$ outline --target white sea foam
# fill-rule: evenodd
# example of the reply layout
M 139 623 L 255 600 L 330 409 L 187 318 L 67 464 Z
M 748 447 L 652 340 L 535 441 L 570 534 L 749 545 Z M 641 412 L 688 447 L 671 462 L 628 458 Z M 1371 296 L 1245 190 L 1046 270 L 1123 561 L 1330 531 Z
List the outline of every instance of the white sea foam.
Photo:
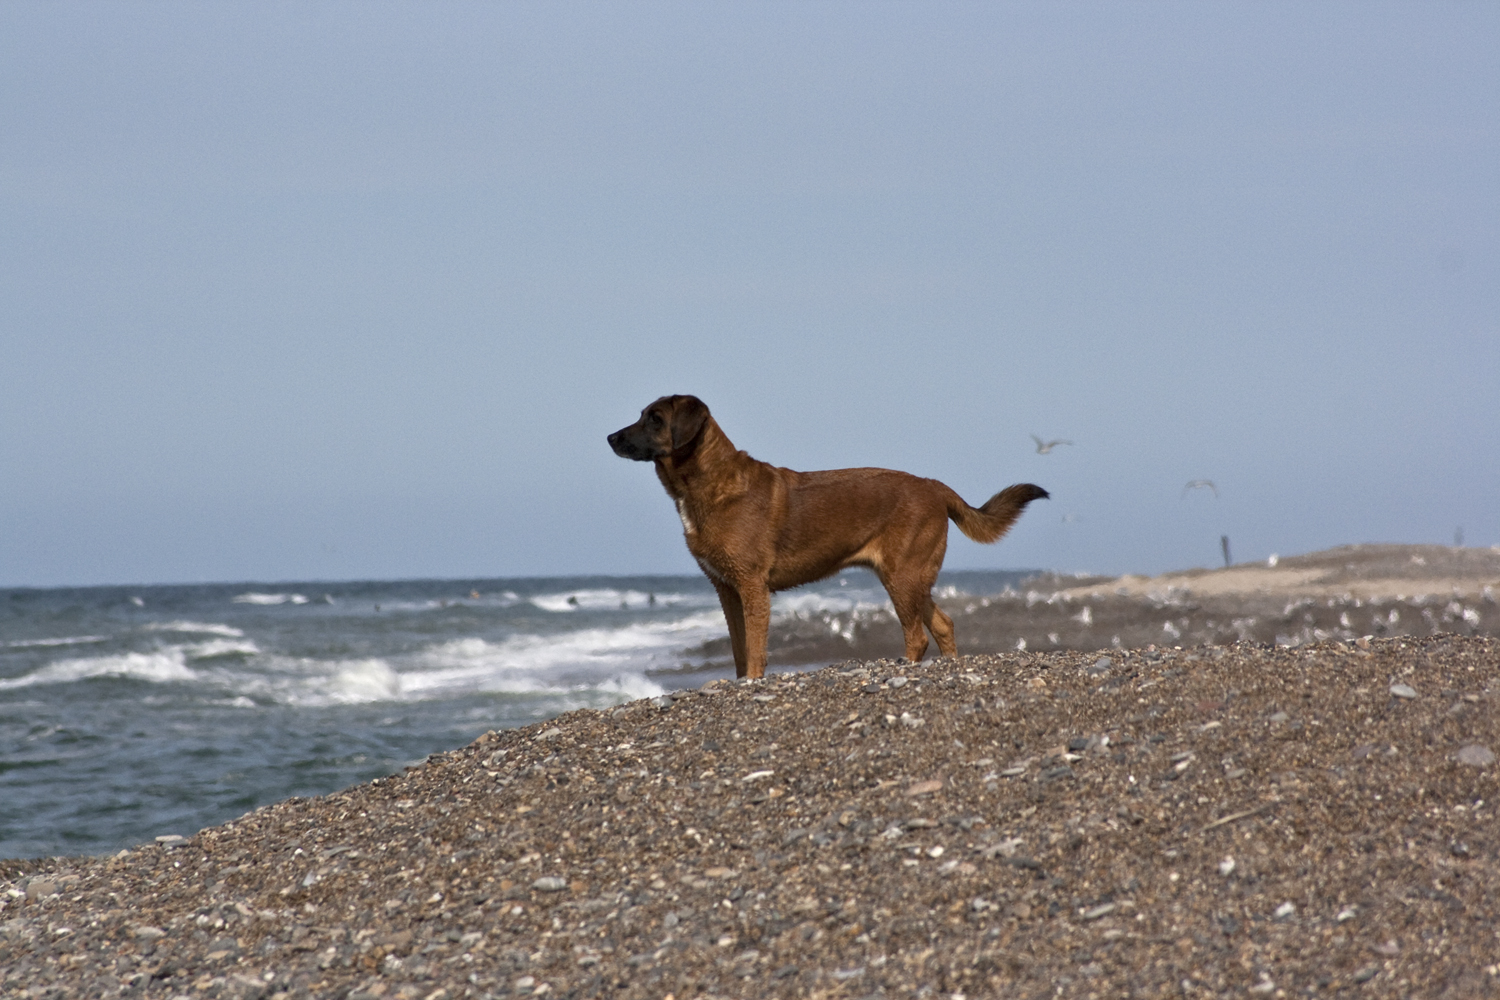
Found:
M 542 610 L 558 613 L 614 610 L 618 609 L 641 610 L 647 609 L 653 596 L 659 608 L 718 608 L 718 600 L 714 594 L 651 593 L 643 591 L 604 588 L 567 591 L 533 596 L 529 602 Z M 853 610 L 891 610 L 891 605 L 883 589 L 855 585 L 838 591 L 796 590 L 772 595 L 773 615 L 843 613 Z
M 381 659 L 343 662 L 323 690 L 330 701 L 347 704 L 399 699 L 403 693 L 400 675 Z
M 185 656 L 189 659 L 198 660 L 224 656 L 253 656 L 261 651 L 252 640 L 236 641 L 226 639 L 215 639 L 182 647 Z
M 203 623 L 188 621 L 171 621 L 145 624 L 142 628 L 149 631 L 163 631 L 196 634 L 206 634 L 217 635 L 229 638 L 240 638 L 244 636 L 244 632 L 240 629 L 223 624 Z
M 322 660 L 306 658 L 258 657 L 255 670 L 215 669 L 210 679 L 244 696 L 302 706 L 439 699 L 470 694 L 556 695 L 574 708 L 662 694 L 663 688 L 643 675 L 654 664 L 674 662 L 678 651 L 723 633 L 722 617 L 716 611 L 698 613 L 676 621 L 632 624 L 618 629 L 589 629 L 549 636 L 526 634 L 495 642 L 475 637 L 445 641 L 403 657 L 353 660 Z
M 269 703 L 306 707 L 440 699 L 473 694 L 540 696 L 552 712 L 662 694 L 662 687 L 644 675 L 653 667 L 676 666 L 683 650 L 723 635 L 725 627 L 714 595 L 659 595 L 658 604 L 677 598 L 678 612 L 646 621 L 623 619 L 621 628 L 585 627 L 546 635 L 523 634 L 501 639 L 472 637 L 448 639 L 408 653 L 378 653 L 359 659 L 288 656 L 263 649 L 236 627 L 199 620 L 174 620 L 149 625 L 150 632 L 185 635 L 190 641 L 115 655 L 58 660 L 21 677 L 0 680 L 0 689 L 71 683 L 96 677 L 123 677 L 152 684 L 189 683 L 215 704 L 236 707 Z M 609 607 L 623 600 L 641 609 L 649 607 L 646 590 L 623 589 L 574 592 L 591 605 Z M 679 606 L 690 602 L 706 606 L 701 611 Z
M 625 674 L 592 686 L 589 690 L 613 696 L 612 700 L 623 701 L 660 696 L 666 692 L 664 687 L 642 676 Z M 575 692 L 583 689 L 574 687 Z
M 298 605 L 308 603 L 308 598 L 303 595 L 295 593 L 266 593 L 250 592 L 232 597 L 232 602 L 255 605 L 278 605 L 288 603 Z
M 248 668 L 221 666 L 201 671 L 202 678 L 221 689 L 227 689 L 238 697 L 299 707 L 315 707 L 343 704 L 358 704 L 401 699 L 402 693 L 398 672 L 385 660 L 380 658 L 322 660 L 310 658 L 268 657 L 261 656 Z
M 821 615 L 826 613 L 839 614 L 854 612 L 890 611 L 893 607 L 888 599 L 880 600 L 871 592 L 857 591 L 846 593 L 822 593 L 814 591 L 799 591 L 773 595 L 772 612 L 774 617 L 800 616 L 804 617 Z
M 673 622 L 636 623 L 617 629 L 586 629 L 554 636 L 521 635 L 496 643 L 476 638 L 454 640 L 431 647 L 414 657 L 411 670 L 402 672 L 404 690 L 415 697 L 434 697 L 460 690 L 516 693 L 596 687 L 603 683 L 633 684 L 659 693 L 659 688 L 642 676 L 645 669 L 673 658 L 676 651 L 715 637 L 725 629 L 720 614 L 704 611 Z
M 41 684 L 70 683 L 101 677 L 122 677 L 157 683 L 195 681 L 199 676 L 184 663 L 184 651 L 180 648 L 170 648 L 150 653 L 134 652 L 104 657 L 67 659 L 54 662 L 24 676 L 0 680 L 0 689 L 10 689 Z
M 422 612 L 453 607 L 488 608 L 507 608 L 526 602 L 511 590 L 497 595 L 482 594 L 477 598 L 467 593 L 456 593 L 450 597 L 414 599 L 410 598 L 386 598 L 377 602 L 383 612 Z
M 652 607 L 653 598 L 657 607 L 702 607 L 717 603 L 713 595 L 659 594 L 636 590 L 622 590 L 611 588 L 595 589 L 582 589 L 551 594 L 535 595 L 529 599 L 534 606 L 550 612 L 596 611 L 621 609 L 640 610 Z
M 4 647 L 13 649 L 30 648 L 57 647 L 72 645 L 84 645 L 107 641 L 109 637 L 103 636 L 77 636 L 13 641 L 6 643 Z

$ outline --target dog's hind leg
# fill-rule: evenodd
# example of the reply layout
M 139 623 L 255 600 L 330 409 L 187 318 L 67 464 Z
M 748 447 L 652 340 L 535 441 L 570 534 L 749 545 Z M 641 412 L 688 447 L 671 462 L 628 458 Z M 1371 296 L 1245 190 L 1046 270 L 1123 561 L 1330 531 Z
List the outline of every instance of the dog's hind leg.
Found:
M 927 602 L 926 624 L 936 642 L 941 656 L 956 656 L 957 652 L 952 619 L 934 603 L 929 595 Z
M 927 630 L 936 639 L 941 656 L 956 655 L 951 619 L 934 605 L 931 593 L 941 567 L 946 549 L 947 519 L 937 507 L 924 522 L 911 527 L 898 544 L 888 546 L 887 551 L 898 553 L 897 558 L 881 558 L 870 562 L 890 597 L 903 629 L 907 659 L 915 663 L 923 657 L 928 647 Z
M 927 607 L 931 606 L 930 596 L 910 591 L 896 586 L 882 574 L 882 581 L 890 597 L 903 630 L 906 659 L 913 663 L 920 661 L 929 646 L 923 620 L 927 617 Z

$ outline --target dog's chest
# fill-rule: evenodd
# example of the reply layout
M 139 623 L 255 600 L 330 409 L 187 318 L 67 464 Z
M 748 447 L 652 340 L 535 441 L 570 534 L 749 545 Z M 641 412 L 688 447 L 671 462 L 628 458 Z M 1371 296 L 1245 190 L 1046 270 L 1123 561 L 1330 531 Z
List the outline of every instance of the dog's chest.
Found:
M 683 526 L 685 540 L 689 550 L 704 573 L 713 580 L 723 582 L 728 578 L 722 564 L 726 562 L 724 553 L 707 537 L 700 531 L 691 511 L 683 499 L 675 499 L 675 505 Z

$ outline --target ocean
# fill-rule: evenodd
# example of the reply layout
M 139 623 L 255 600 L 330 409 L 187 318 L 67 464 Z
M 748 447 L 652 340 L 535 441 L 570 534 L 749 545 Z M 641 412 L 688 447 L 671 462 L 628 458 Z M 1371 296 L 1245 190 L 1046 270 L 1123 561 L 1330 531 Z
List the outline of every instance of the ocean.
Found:
M 0 589 L 0 858 L 109 853 L 170 834 L 189 835 L 285 797 L 323 794 L 394 772 L 435 752 L 461 746 L 487 730 L 525 725 L 583 707 L 600 708 L 733 675 L 722 614 L 710 583 L 698 575 L 323 583 L 227 584 Z M 824 663 L 835 661 L 861 619 L 890 614 L 888 599 L 871 573 L 854 570 L 774 598 L 772 627 L 827 635 Z M 944 573 L 936 591 L 947 598 L 998 593 L 1028 573 L 996 571 Z

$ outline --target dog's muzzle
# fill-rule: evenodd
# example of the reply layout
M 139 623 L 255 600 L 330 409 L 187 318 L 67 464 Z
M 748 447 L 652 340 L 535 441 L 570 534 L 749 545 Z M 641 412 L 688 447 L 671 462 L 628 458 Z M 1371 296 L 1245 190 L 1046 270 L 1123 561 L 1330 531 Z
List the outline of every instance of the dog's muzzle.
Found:
M 652 456 L 636 442 L 630 438 L 629 433 L 633 428 L 627 427 L 608 435 L 607 440 L 615 455 L 632 460 L 641 461 L 650 460 Z

